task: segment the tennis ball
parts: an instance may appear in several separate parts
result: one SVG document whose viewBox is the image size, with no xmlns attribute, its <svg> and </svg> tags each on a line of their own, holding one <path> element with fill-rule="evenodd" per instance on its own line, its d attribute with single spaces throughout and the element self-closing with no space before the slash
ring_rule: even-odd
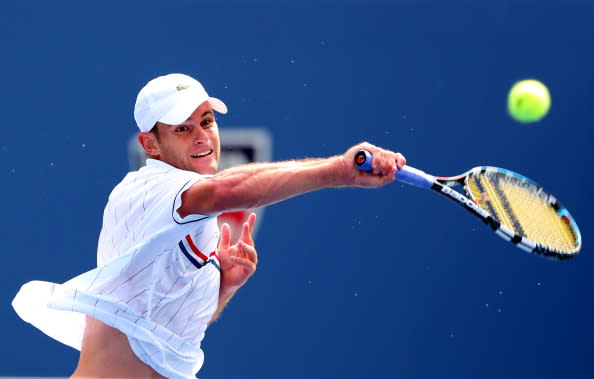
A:
<svg viewBox="0 0 594 379">
<path fill-rule="evenodd" d="M 551 100 L 549 92 L 546 86 L 542 82 L 535 80 L 530 79 L 517 82 L 512 87 L 508 95 L 508 111 L 512 118 L 523 123 L 529 123 L 536 122 L 542 119 L 548 112 L 551 104 Z"/>
</svg>

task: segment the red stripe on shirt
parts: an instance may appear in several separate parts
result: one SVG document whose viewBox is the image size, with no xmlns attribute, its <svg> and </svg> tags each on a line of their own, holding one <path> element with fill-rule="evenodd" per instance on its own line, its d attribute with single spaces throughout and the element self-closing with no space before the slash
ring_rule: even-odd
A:
<svg viewBox="0 0 594 379">
<path fill-rule="evenodd" d="M 201 259 L 205 262 L 206 262 L 208 258 L 203 254 L 200 251 L 195 245 L 189 234 L 187 236 L 186 234 L 186 239 L 192 251 Z"/>
</svg>

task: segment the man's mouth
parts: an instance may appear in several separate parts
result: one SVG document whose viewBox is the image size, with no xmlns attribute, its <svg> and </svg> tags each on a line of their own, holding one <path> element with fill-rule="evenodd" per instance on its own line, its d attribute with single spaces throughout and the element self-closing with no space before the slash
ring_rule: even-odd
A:
<svg viewBox="0 0 594 379">
<path fill-rule="evenodd" d="M 192 158 L 200 158 L 211 155 L 213 152 L 213 150 L 208 150 L 208 151 L 198 154 L 191 155 Z"/>
</svg>

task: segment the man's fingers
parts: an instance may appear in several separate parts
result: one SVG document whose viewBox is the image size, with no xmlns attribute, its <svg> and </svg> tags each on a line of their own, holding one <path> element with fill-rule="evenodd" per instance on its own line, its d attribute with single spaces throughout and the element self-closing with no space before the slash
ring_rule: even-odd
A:
<svg viewBox="0 0 594 379">
<path fill-rule="evenodd" d="M 256 250 L 254 246 L 243 241 L 239 241 L 239 247 L 241 251 L 245 254 L 250 261 L 256 264 L 258 263 L 258 259 Z"/>
<path fill-rule="evenodd" d="M 400 153 L 396 153 L 396 164 L 398 169 L 401 169 L 406 163 L 406 158 Z"/>
<path fill-rule="evenodd" d="M 251 213 L 247 221 L 250 227 L 249 226 L 250 233 L 253 233 L 255 225 L 256 219 L 256 213 Z"/>
<path fill-rule="evenodd" d="M 219 249 L 225 249 L 229 248 L 230 244 L 231 236 L 231 231 L 230 227 L 227 223 L 223 223 L 221 227 L 221 233 L 219 245 Z"/>
<path fill-rule="evenodd" d="M 230 258 L 233 262 L 235 264 L 242 267 L 247 269 L 253 273 L 256 269 L 256 263 L 255 263 L 248 259 L 235 256 L 231 256 Z"/>
<path fill-rule="evenodd" d="M 373 157 L 372 166 L 372 173 L 376 175 L 385 176 L 394 176 L 397 170 L 402 168 L 406 163 L 406 159 L 401 153 L 388 151 L 388 150 L 381 149 L 377 148 L 379 149 L 374 153 Z"/>
<path fill-rule="evenodd" d="M 255 224 L 256 219 L 256 215 L 255 213 L 251 213 L 246 222 L 244 223 L 242 227 L 242 232 L 239 241 L 243 241 L 248 244 L 253 245 L 254 245 L 254 241 L 253 240 L 252 235 Z"/>
</svg>

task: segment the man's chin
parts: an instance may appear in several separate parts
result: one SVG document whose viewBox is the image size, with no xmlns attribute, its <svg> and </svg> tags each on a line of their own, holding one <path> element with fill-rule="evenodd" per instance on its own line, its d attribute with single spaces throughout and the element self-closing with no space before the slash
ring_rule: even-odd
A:
<svg viewBox="0 0 594 379">
<path fill-rule="evenodd" d="M 217 166 L 215 163 L 199 162 L 194 162 L 193 167 L 193 171 L 203 175 L 209 175 L 214 174 L 217 170 Z"/>
</svg>

